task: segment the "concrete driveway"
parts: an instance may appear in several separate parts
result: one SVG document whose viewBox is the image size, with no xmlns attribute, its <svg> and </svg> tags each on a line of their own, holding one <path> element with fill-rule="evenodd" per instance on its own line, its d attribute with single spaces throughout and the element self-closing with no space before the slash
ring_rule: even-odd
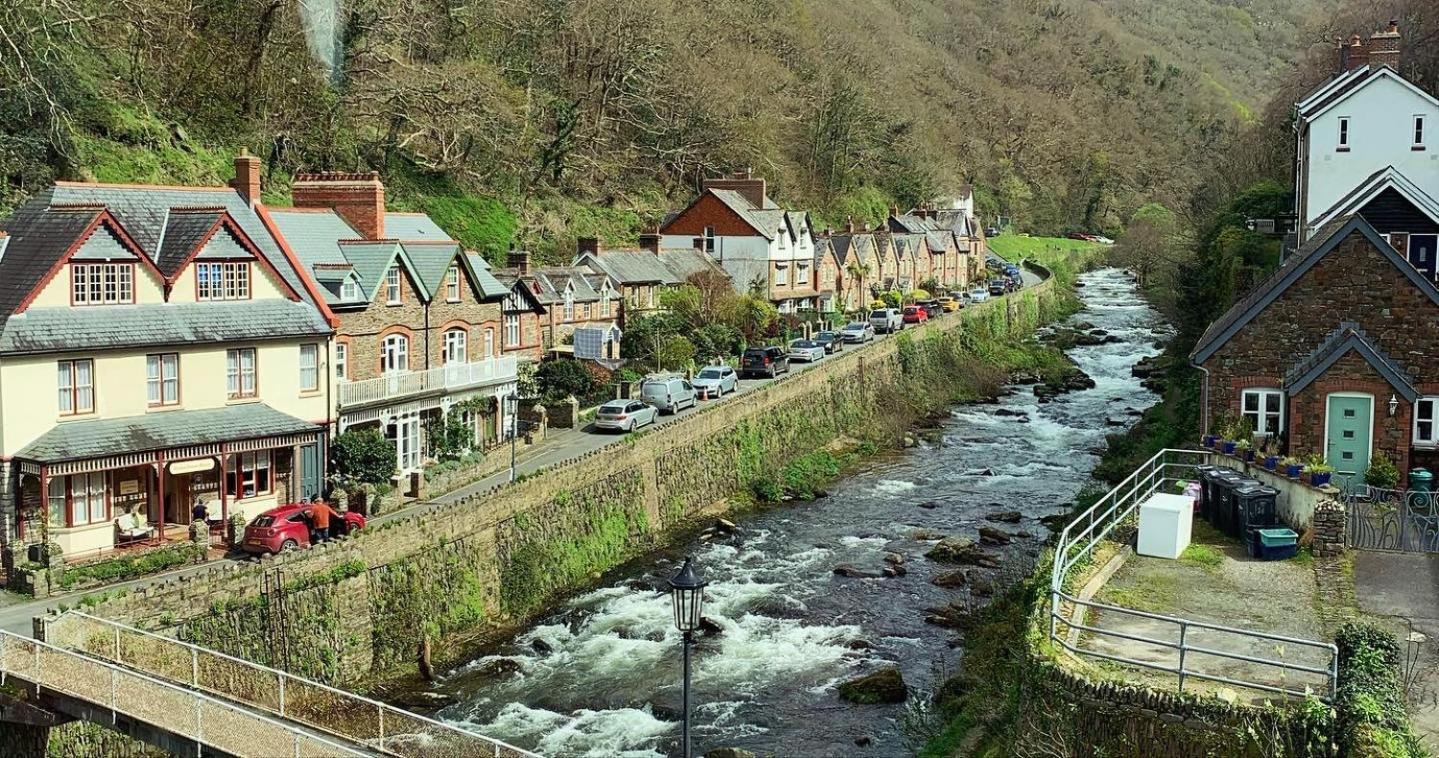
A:
<svg viewBox="0 0 1439 758">
<path fill-rule="evenodd" d="M 1409 682 L 1409 708 L 1416 730 L 1431 750 L 1439 752 L 1439 554 L 1419 554 L 1360 551 L 1355 554 L 1355 590 L 1361 609 L 1368 614 L 1388 618 L 1391 629 L 1398 637 L 1407 654 L 1403 672 Z"/>
</svg>

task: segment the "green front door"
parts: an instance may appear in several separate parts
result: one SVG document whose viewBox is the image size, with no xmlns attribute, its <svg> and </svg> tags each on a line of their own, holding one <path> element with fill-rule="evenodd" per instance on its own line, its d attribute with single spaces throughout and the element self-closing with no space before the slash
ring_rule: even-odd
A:
<svg viewBox="0 0 1439 758">
<path fill-rule="evenodd" d="M 1365 396 L 1339 395 L 1329 395 L 1327 402 L 1326 460 L 1334 469 L 1334 478 L 1338 485 L 1347 489 L 1363 484 L 1363 478 L 1369 464 L 1371 440 L 1373 398 Z"/>
</svg>

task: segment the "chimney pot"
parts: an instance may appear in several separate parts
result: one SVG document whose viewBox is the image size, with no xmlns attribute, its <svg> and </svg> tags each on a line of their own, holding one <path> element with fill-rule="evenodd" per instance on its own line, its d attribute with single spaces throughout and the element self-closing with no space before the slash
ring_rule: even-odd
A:
<svg viewBox="0 0 1439 758">
<path fill-rule="evenodd" d="M 252 206 L 261 200 L 261 192 L 260 162 L 258 157 L 250 155 L 247 149 L 243 149 L 234 159 L 234 177 L 229 184 Z"/>
<path fill-rule="evenodd" d="M 845 228 L 847 234 L 854 234 L 856 229 L 853 216 L 848 214 Z"/>
<path fill-rule="evenodd" d="M 658 255 L 660 251 L 662 238 L 657 227 L 647 227 L 644 232 L 639 235 L 639 247 L 654 254 Z"/>
</svg>

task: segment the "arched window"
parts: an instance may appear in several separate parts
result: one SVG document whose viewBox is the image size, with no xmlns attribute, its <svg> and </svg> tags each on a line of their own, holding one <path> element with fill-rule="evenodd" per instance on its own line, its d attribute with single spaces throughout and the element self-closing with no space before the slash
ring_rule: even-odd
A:
<svg viewBox="0 0 1439 758">
<path fill-rule="evenodd" d="M 404 372 L 409 370 L 409 338 L 402 334 L 393 334 L 386 337 L 382 340 L 380 359 L 381 363 L 381 372 L 389 374 Z"/>
<path fill-rule="evenodd" d="M 464 363 L 468 362 L 467 341 L 467 331 L 462 328 L 452 328 L 444 332 L 443 353 L 443 361 L 445 365 Z"/>
</svg>

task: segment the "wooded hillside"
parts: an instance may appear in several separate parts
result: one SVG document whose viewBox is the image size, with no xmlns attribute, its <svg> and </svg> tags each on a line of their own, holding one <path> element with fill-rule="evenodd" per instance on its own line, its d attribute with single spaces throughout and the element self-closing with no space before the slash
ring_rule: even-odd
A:
<svg viewBox="0 0 1439 758">
<path fill-rule="evenodd" d="M 425 209 L 469 243 L 493 253 L 516 241 L 543 251 L 564 251 L 579 233 L 622 239 L 690 195 L 701 176 L 748 166 L 771 180 L 776 196 L 818 212 L 822 223 L 877 219 L 892 201 L 906 206 L 974 183 L 985 211 L 1010 213 L 1024 230 L 1115 229 L 1145 200 L 1180 204 L 1204 174 L 1204 163 L 1269 96 L 1271 75 L 1288 68 L 1306 41 L 1300 30 L 1325 0 L 561 0 L 12 0 L 0 6 L 0 212 L 56 177 L 139 182 L 216 182 L 228 177 L 231 154 L 243 146 L 264 157 L 272 197 L 281 200 L 289 174 L 302 169 L 379 169 L 387 175 L 394 206 Z"/>
</svg>

